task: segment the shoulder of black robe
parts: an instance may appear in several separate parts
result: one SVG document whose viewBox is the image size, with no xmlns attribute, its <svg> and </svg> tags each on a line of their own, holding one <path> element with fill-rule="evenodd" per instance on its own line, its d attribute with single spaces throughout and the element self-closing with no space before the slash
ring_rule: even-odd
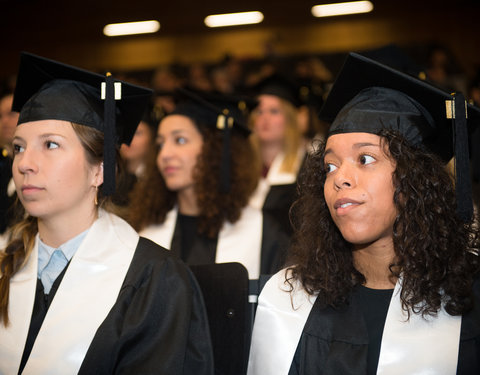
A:
<svg viewBox="0 0 480 375">
<path fill-rule="evenodd" d="M 291 184 L 277 185 L 272 185 L 269 190 L 265 198 L 264 204 L 262 208 L 262 212 L 270 214 L 274 218 L 275 218 L 285 232 L 289 235 L 293 234 L 293 229 L 290 223 L 289 214 L 290 207 L 297 198 L 297 182 Z"/>
<path fill-rule="evenodd" d="M 263 212 L 263 228 L 261 248 L 261 256 L 260 275 L 273 274 L 283 268 L 286 258 L 287 251 L 290 244 L 290 235 L 277 220 L 274 216 L 267 212 Z"/>
<path fill-rule="evenodd" d="M 82 363 L 79 374 L 213 374 L 213 358 L 207 316 L 202 296 L 196 280 L 184 263 L 170 255 L 168 251 L 149 240 L 141 237 L 116 302 L 104 321 L 98 329 Z"/>
<path fill-rule="evenodd" d="M 367 368 L 368 338 L 367 328 L 360 307 L 356 305 L 355 300 L 351 299 L 348 305 L 336 309 L 325 305 L 320 295 L 316 300 L 306 322 L 289 374 L 302 375 L 314 374 L 329 375 L 355 375 L 366 374 Z"/>
</svg>

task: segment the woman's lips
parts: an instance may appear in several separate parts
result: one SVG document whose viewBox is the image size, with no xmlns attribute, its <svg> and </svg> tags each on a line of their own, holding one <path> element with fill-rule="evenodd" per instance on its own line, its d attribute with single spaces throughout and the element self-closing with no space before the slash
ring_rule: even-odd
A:
<svg viewBox="0 0 480 375">
<path fill-rule="evenodd" d="M 43 188 L 37 186 L 31 185 L 23 185 L 21 188 L 21 190 L 24 195 L 29 194 L 30 194 L 43 190 Z"/>
<path fill-rule="evenodd" d="M 359 205 L 363 203 L 349 198 L 341 198 L 343 199 L 338 199 L 334 204 L 334 208 L 337 212 L 337 214 L 343 214 L 359 206 Z"/>
</svg>

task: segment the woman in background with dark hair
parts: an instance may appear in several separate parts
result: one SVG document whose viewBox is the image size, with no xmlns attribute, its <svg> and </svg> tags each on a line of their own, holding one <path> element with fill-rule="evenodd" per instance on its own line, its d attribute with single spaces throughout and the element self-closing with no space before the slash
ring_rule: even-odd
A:
<svg viewBox="0 0 480 375">
<path fill-rule="evenodd" d="M 258 171 L 255 154 L 248 140 L 250 132 L 243 122 L 247 103 L 240 98 L 209 94 L 182 89 L 178 93 L 179 101 L 174 111 L 161 120 L 157 135 L 158 153 L 154 162 L 148 169 L 146 179 L 133 192 L 129 221 L 142 235 L 169 249 L 188 264 L 206 264 L 230 262 L 240 262 L 245 266 L 251 279 L 257 279 L 260 274 L 272 273 L 279 269 L 288 240 L 272 218 L 263 215 L 261 211 L 248 206 L 248 201 L 258 182 Z"/>
<path fill-rule="evenodd" d="M 12 228 L 7 246 L 0 254 L 0 374 L 120 374 L 132 373 L 185 374 L 213 374 L 213 361 L 207 320 L 202 296 L 195 279 L 187 267 L 161 247 L 138 235 L 132 227 L 113 213 L 109 201 L 115 187 L 116 153 L 118 154 L 117 134 L 120 143 L 130 141 L 151 92 L 146 89 L 29 54 L 22 54 L 13 107 L 20 115 L 13 142 L 13 176 L 18 196 L 28 215 Z M 101 98 L 101 84 L 106 86 L 105 100 Z M 122 97 L 115 103 L 114 94 Z"/>
<path fill-rule="evenodd" d="M 308 159 L 300 186 L 300 197 L 292 209 L 295 232 L 288 268 L 278 273 L 267 283 L 259 299 L 250 355 L 249 374 L 409 374 L 425 372 L 439 374 L 477 374 L 480 370 L 480 314 L 479 249 L 478 236 L 471 218 L 471 199 L 468 195 L 456 199 L 453 181 L 443 164 L 451 158 L 451 122 L 444 114 L 446 100 L 456 100 L 456 138 L 461 141 L 462 113 L 465 105 L 460 96 L 455 98 L 417 80 L 358 55 L 351 54 L 341 71 L 322 111 L 325 118 L 334 119 L 326 140 Z M 461 148 L 456 145 L 455 152 L 458 166 L 456 187 L 461 191 L 469 182 L 463 179 Z M 468 106 L 468 121 L 479 120 L 479 109 Z"/>
</svg>

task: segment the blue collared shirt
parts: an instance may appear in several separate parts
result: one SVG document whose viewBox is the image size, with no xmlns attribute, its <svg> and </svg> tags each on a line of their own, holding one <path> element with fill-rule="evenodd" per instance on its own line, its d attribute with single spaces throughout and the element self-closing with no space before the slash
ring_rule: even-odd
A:
<svg viewBox="0 0 480 375">
<path fill-rule="evenodd" d="M 60 246 L 57 249 L 49 246 L 44 243 L 39 239 L 38 252 L 38 278 L 41 279 L 43 285 L 45 294 L 49 294 L 49 293 L 54 282 L 74 255 L 88 232 L 89 228 L 87 230 L 78 235 Z"/>
</svg>

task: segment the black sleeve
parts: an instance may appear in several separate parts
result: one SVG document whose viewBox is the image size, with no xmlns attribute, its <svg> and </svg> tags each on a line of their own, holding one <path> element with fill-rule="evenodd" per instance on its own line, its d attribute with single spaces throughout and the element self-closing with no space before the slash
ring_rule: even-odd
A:
<svg viewBox="0 0 480 375">
<path fill-rule="evenodd" d="M 213 374 L 213 359 L 207 318 L 200 290 L 189 269 L 180 261 L 170 256 L 167 251 L 148 240 L 141 238 L 135 254 L 116 302 L 109 314 L 97 331 L 78 374 Z"/>
</svg>

